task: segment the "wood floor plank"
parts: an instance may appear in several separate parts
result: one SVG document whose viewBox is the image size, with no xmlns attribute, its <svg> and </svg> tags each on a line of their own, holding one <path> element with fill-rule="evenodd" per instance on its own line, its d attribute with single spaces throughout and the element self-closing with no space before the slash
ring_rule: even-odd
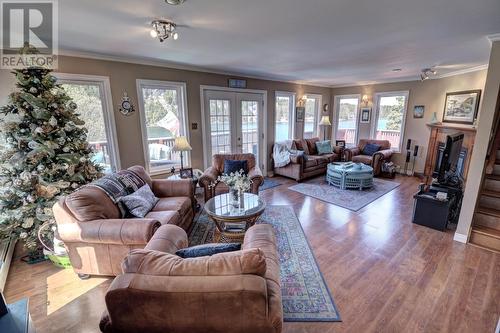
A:
<svg viewBox="0 0 500 333">
<path fill-rule="evenodd" d="M 493 332 L 500 314 L 500 254 L 453 241 L 453 231 L 441 232 L 411 223 L 414 195 L 420 182 L 417 178 L 398 176 L 395 181 L 402 183 L 397 188 L 356 212 L 341 208 L 288 189 L 295 181 L 280 177 L 274 178 L 283 185 L 262 192 L 262 196 L 269 205 L 290 205 L 300 221 L 342 318 L 342 322 L 329 323 L 313 322 L 284 323 L 284 333 L 395 332 Z M 99 332 L 98 323 L 104 308 L 104 296 L 111 279 L 81 281 L 70 271 L 63 271 L 47 262 L 34 265 L 20 263 L 18 250 L 6 284 L 5 295 L 9 303 L 24 297 L 30 297 L 30 310 L 38 333 L 81 332 L 90 333 Z"/>
</svg>

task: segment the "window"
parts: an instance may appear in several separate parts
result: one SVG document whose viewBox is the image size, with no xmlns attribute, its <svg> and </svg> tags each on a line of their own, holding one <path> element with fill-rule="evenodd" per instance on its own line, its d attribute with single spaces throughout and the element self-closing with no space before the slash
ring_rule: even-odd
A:
<svg viewBox="0 0 500 333">
<path fill-rule="evenodd" d="M 312 95 L 308 94 L 305 101 L 304 133 L 303 138 L 310 138 L 318 136 L 318 118 L 320 111 L 321 99 L 321 95 Z"/>
<path fill-rule="evenodd" d="M 375 115 L 372 130 L 372 137 L 376 139 L 385 140 L 389 140 L 394 151 L 399 152 L 402 150 L 407 104 L 409 92 L 405 91 L 406 92 L 399 92 L 379 93 L 375 94 Z"/>
<path fill-rule="evenodd" d="M 360 95 L 344 95 L 335 97 L 336 113 L 336 132 L 335 136 L 336 140 L 343 140 L 346 142 L 346 146 L 351 147 L 355 146 L 357 144 L 359 103 L 360 99 Z"/>
<path fill-rule="evenodd" d="M 173 151 L 174 142 L 176 137 L 181 136 L 187 136 L 187 125 L 186 88 L 185 83 L 145 80 L 137 80 L 138 89 L 138 93 L 140 101 L 140 113 L 145 157 L 150 173 L 160 173 L 169 170 L 170 168 L 180 166 L 180 152 Z M 184 157 L 187 157 L 188 162 L 183 165 L 189 165 L 190 155 L 184 151 Z"/>
<path fill-rule="evenodd" d="M 103 168 L 105 173 L 120 170 L 119 156 L 111 97 L 109 79 L 105 77 L 85 75 L 80 75 L 56 73 L 58 81 L 77 105 L 77 112 L 85 123 L 84 127 L 88 129 L 87 138 L 91 147 L 95 153 L 92 158 L 94 162 L 100 164 Z"/>
<path fill-rule="evenodd" d="M 276 92 L 275 99 L 275 142 L 283 141 L 289 139 L 293 139 L 294 135 L 294 124 L 295 94 L 288 92 Z"/>
</svg>

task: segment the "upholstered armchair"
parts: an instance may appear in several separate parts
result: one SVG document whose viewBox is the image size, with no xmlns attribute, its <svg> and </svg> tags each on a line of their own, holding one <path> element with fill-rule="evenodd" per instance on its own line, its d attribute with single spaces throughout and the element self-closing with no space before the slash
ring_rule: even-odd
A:
<svg viewBox="0 0 500 333">
<path fill-rule="evenodd" d="M 251 226 L 247 231 L 240 251 L 228 252 L 202 257 L 184 259 L 175 255 L 176 251 L 188 245 L 187 235 L 181 228 L 171 225 L 162 226 L 155 234 L 143 250 L 133 250 L 122 263 L 123 274 L 117 276 L 111 284 L 105 296 L 106 308 L 100 323 L 100 330 L 105 333 L 131 332 L 158 333 L 162 332 L 177 333 L 227 332 L 240 333 L 258 332 L 263 333 L 281 333 L 283 316 L 276 240 L 272 226 L 265 224 Z"/>
<path fill-rule="evenodd" d="M 345 150 L 345 156 L 347 161 L 352 161 L 357 163 L 361 163 L 369 165 L 373 168 L 374 176 L 380 175 L 381 171 L 382 163 L 390 161 L 393 153 L 390 142 L 387 140 L 382 140 L 360 139 L 357 147 L 348 149 Z M 380 150 L 376 152 L 372 155 L 364 155 L 363 152 L 364 149 L 367 144 L 376 144 L 381 146 Z"/>
<path fill-rule="evenodd" d="M 204 188 L 204 197 L 206 201 L 218 194 L 227 193 L 229 190 L 225 184 L 217 181 L 218 177 L 224 173 L 224 160 L 247 160 L 248 174 L 252 182 L 251 189 L 252 193 L 258 194 L 259 187 L 263 184 L 264 178 L 260 169 L 256 162 L 255 155 L 248 153 L 244 154 L 215 154 L 212 159 L 212 166 L 207 169 L 199 179 L 200 186 Z"/>
<path fill-rule="evenodd" d="M 194 216 L 193 203 L 193 184 L 191 180 L 185 180 L 151 179 L 142 166 L 135 166 L 128 169 L 137 174 L 152 190 L 159 201 L 144 218 L 123 218 L 119 208 L 104 191 L 99 188 L 92 186 L 83 187 L 69 195 L 62 197 L 53 207 L 54 216 L 56 221 L 58 236 L 65 244 L 73 269 L 82 279 L 92 275 L 98 275 L 115 276 L 121 273 L 121 262 L 132 249 L 143 249 L 155 232 L 161 225 L 174 224 L 187 231 L 191 225 Z"/>
</svg>

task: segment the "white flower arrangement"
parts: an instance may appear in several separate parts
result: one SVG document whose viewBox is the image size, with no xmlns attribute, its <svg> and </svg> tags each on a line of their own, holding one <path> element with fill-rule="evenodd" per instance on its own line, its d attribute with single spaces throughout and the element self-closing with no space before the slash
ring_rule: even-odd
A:
<svg viewBox="0 0 500 333">
<path fill-rule="evenodd" d="M 230 173 L 229 175 L 225 174 L 219 176 L 217 180 L 222 182 L 226 184 L 230 189 L 232 189 L 244 192 L 250 190 L 252 182 L 247 174 L 245 174 L 243 168 L 237 172 Z"/>
</svg>

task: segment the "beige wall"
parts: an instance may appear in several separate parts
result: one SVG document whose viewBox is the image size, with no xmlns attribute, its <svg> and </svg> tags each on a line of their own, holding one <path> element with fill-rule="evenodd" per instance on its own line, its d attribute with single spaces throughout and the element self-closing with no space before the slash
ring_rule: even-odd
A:
<svg viewBox="0 0 500 333">
<path fill-rule="evenodd" d="M 336 88 L 332 89 L 332 100 L 336 95 L 363 94 L 370 96 L 370 102 L 368 106 L 372 106 L 374 94 L 379 92 L 402 91 L 409 91 L 408 110 L 406 117 L 404 142 L 403 151 L 406 146 L 406 139 L 412 139 L 412 145 L 419 145 L 419 153 L 415 168 L 415 172 L 422 173 L 424 169 L 428 142 L 430 131 L 426 124 L 430 122 L 433 112 L 437 112 L 437 119 L 441 121 L 444 108 L 445 94 L 449 92 L 476 89 L 483 89 L 486 76 L 486 70 L 479 71 L 445 78 L 428 80 L 422 82 L 418 81 L 398 82 L 392 83 Z M 359 124 L 359 138 L 364 138 L 369 137 L 371 124 Z M 424 118 L 420 119 L 413 118 L 413 110 L 415 105 L 424 105 L 425 109 Z M 404 165 L 405 157 L 404 152 L 401 154 L 396 154 L 394 158 L 395 164 Z M 332 109 L 335 110 L 335 104 Z"/>
<path fill-rule="evenodd" d="M 482 181 L 485 161 L 487 154 L 488 145 L 492 131 L 493 123 L 497 101 L 499 95 L 500 73 L 500 41 L 495 41 L 492 46 L 490 59 L 481 107 L 482 111 L 479 119 L 475 141 L 475 145 L 469 170 L 468 179 L 465 190 L 461 213 L 454 239 L 464 242 L 466 242 L 469 234 L 478 195 Z"/>
<path fill-rule="evenodd" d="M 112 97 L 114 108 L 119 149 L 122 169 L 137 164 L 144 165 L 144 157 L 140 124 L 138 112 L 128 117 L 121 115 L 118 111 L 118 106 L 124 91 L 128 92 L 138 111 L 137 102 L 136 79 L 164 80 L 185 82 L 187 86 L 187 96 L 189 127 L 191 129 L 191 123 L 198 123 L 198 130 L 190 130 L 190 138 L 193 149 L 191 156 L 193 167 L 203 169 L 202 131 L 201 118 L 200 85 L 209 85 L 227 87 L 227 81 L 231 76 L 145 65 L 121 62 L 62 56 L 59 60 L 59 68 L 57 72 L 106 76 L 110 79 Z M 253 79 L 247 78 L 247 88 L 252 89 L 266 90 L 268 95 L 267 105 L 268 111 L 268 126 L 267 131 L 269 156 L 274 138 L 274 109 L 275 91 L 284 91 L 295 92 L 298 97 L 308 93 L 321 94 L 323 103 L 330 103 L 331 97 L 331 88 L 310 86 L 274 81 Z M 14 77 L 8 70 L 0 70 L 0 105 L 5 104 L 7 95 L 14 89 Z"/>
</svg>

